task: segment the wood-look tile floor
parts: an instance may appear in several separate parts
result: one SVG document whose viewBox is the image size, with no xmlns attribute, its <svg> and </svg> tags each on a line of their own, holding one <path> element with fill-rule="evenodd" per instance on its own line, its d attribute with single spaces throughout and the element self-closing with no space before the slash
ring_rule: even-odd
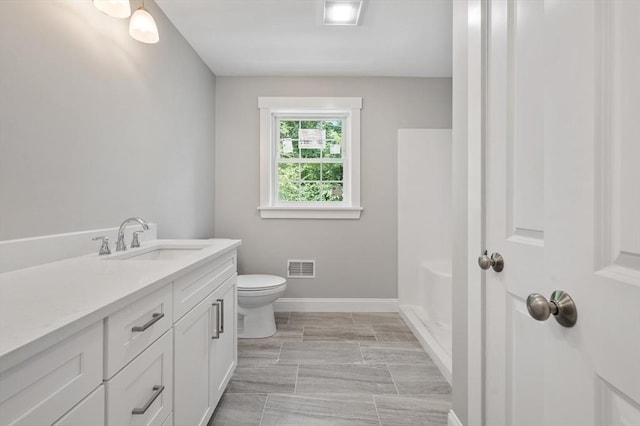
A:
<svg viewBox="0 0 640 426">
<path fill-rule="evenodd" d="M 447 411 L 451 404 L 451 388 L 438 369 L 397 313 L 276 313 L 277 333 L 272 337 L 261 339 L 238 339 L 238 367 L 213 415 L 210 426 L 233 425 L 447 425 Z"/>
</svg>

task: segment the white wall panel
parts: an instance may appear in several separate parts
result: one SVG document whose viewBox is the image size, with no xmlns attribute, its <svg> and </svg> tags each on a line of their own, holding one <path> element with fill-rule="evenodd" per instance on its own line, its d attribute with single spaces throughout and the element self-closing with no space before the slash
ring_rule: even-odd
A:
<svg viewBox="0 0 640 426">
<path fill-rule="evenodd" d="M 159 224 L 159 236 L 166 238 L 213 237 L 213 162 L 215 77 L 152 0 L 144 2 L 159 27 L 160 43 L 153 45 L 141 44 L 128 35 L 128 20 L 114 19 L 97 10 L 90 0 L 4 1 L 0 2 L 0 212 L 0 240 L 4 240 L 114 227 L 127 217 L 138 216 Z"/>
</svg>

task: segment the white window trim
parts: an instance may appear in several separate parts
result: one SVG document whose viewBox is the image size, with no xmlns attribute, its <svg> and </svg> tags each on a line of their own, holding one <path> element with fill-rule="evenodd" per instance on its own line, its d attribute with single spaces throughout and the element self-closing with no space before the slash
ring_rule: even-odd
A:
<svg viewBox="0 0 640 426">
<path fill-rule="evenodd" d="M 260 204 L 258 208 L 262 218 L 269 219 L 281 218 L 292 219 L 359 219 L 363 209 L 360 203 L 360 114 L 362 106 L 362 98 L 358 97 L 258 97 L 258 105 L 260 112 Z M 345 185 L 349 185 L 347 193 L 349 199 L 338 205 L 280 205 L 275 203 L 276 197 L 273 177 L 278 144 L 273 141 L 274 133 L 273 129 L 275 117 L 279 114 L 294 113 L 298 114 L 302 112 L 317 113 L 337 112 L 348 115 L 350 120 L 349 130 L 349 151 L 346 160 L 349 166 L 345 168 L 346 175 Z"/>
</svg>

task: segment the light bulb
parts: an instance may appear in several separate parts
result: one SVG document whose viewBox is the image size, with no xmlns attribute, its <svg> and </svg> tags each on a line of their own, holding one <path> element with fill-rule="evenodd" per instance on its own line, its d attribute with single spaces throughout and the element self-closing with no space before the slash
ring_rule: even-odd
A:
<svg viewBox="0 0 640 426">
<path fill-rule="evenodd" d="M 159 36 L 157 26 L 153 18 L 149 12 L 141 6 L 133 14 L 130 21 L 129 30 L 130 36 L 136 40 L 145 43 L 157 43 L 159 40 Z"/>
<path fill-rule="evenodd" d="M 97 9 L 106 14 L 113 17 L 118 18 L 128 18 L 131 14 L 130 0 L 93 0 L 94 5 Z"/>
</svg>

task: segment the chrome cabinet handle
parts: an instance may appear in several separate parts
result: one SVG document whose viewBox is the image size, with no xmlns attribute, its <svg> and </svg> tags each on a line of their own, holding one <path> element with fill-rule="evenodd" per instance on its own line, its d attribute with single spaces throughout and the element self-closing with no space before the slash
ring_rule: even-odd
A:
<svg viewBox="0 0 640 426">
<path fill-rule="evenodd" d="M 212 339 L 219 339 L 220 337 L 220 304 L 217 302 L 212 304 L 212 306 L 216 307 L 216 312 L 215 316 L 216 320 L 216 324 L 214 328 L 215 332 L 215 333 L 212 337 Z"/>
<path fill-rule="evenodd" d="M 137 415 L 144 414 L 156 399 L 158 398 L 165 388 L 163 385 L 156 385 L 152 387 L 154 392 L 151 397 L 145 404 L 142 408 L 135 408 L 131 411 L 133 415 Z"/>
<path fill-rule="evenodd" d="M 530 315 L 535 319 L 539 321 L 546 321 L 552 313 L 558 323 L 565 327 L 573 327 L 577 321 L 577 309 L 574 301 L 568 294 L 562 291 L 557 290 L 553 292 L 549 301 L 543 296 L 537 293 L 530 294 L 527 298 L 527 308 Z"/>
<path fill-rule="evenodd" d="M 221 317 L 220 324 L 220 333 L 224 333 L 224 299 L 217 299 L 217 300 L 220 304 L 220 319 Z"/>
<path fill-rule="evenodd" d="M 490 257 L 487 255 L 487 251 L 485 250 L 482 256 L 478 257 L 478 264 L 481 269 L 486 270 L 491 267 L 496 272 L 501 272 L 504 268 L 504 258 L 500 254 L 496 252 L 492 253 Z"/>
<path fill-rule="evenodd" d="M 132 332 L 141 332 L 145 331 L 154 324 L 164 317 L 164 313 L 156 313 L 152 314 L 152 319 L 148 321 L 148 322 L 141 326 L 135 326 L 132 328 Z"/>
</svg>

